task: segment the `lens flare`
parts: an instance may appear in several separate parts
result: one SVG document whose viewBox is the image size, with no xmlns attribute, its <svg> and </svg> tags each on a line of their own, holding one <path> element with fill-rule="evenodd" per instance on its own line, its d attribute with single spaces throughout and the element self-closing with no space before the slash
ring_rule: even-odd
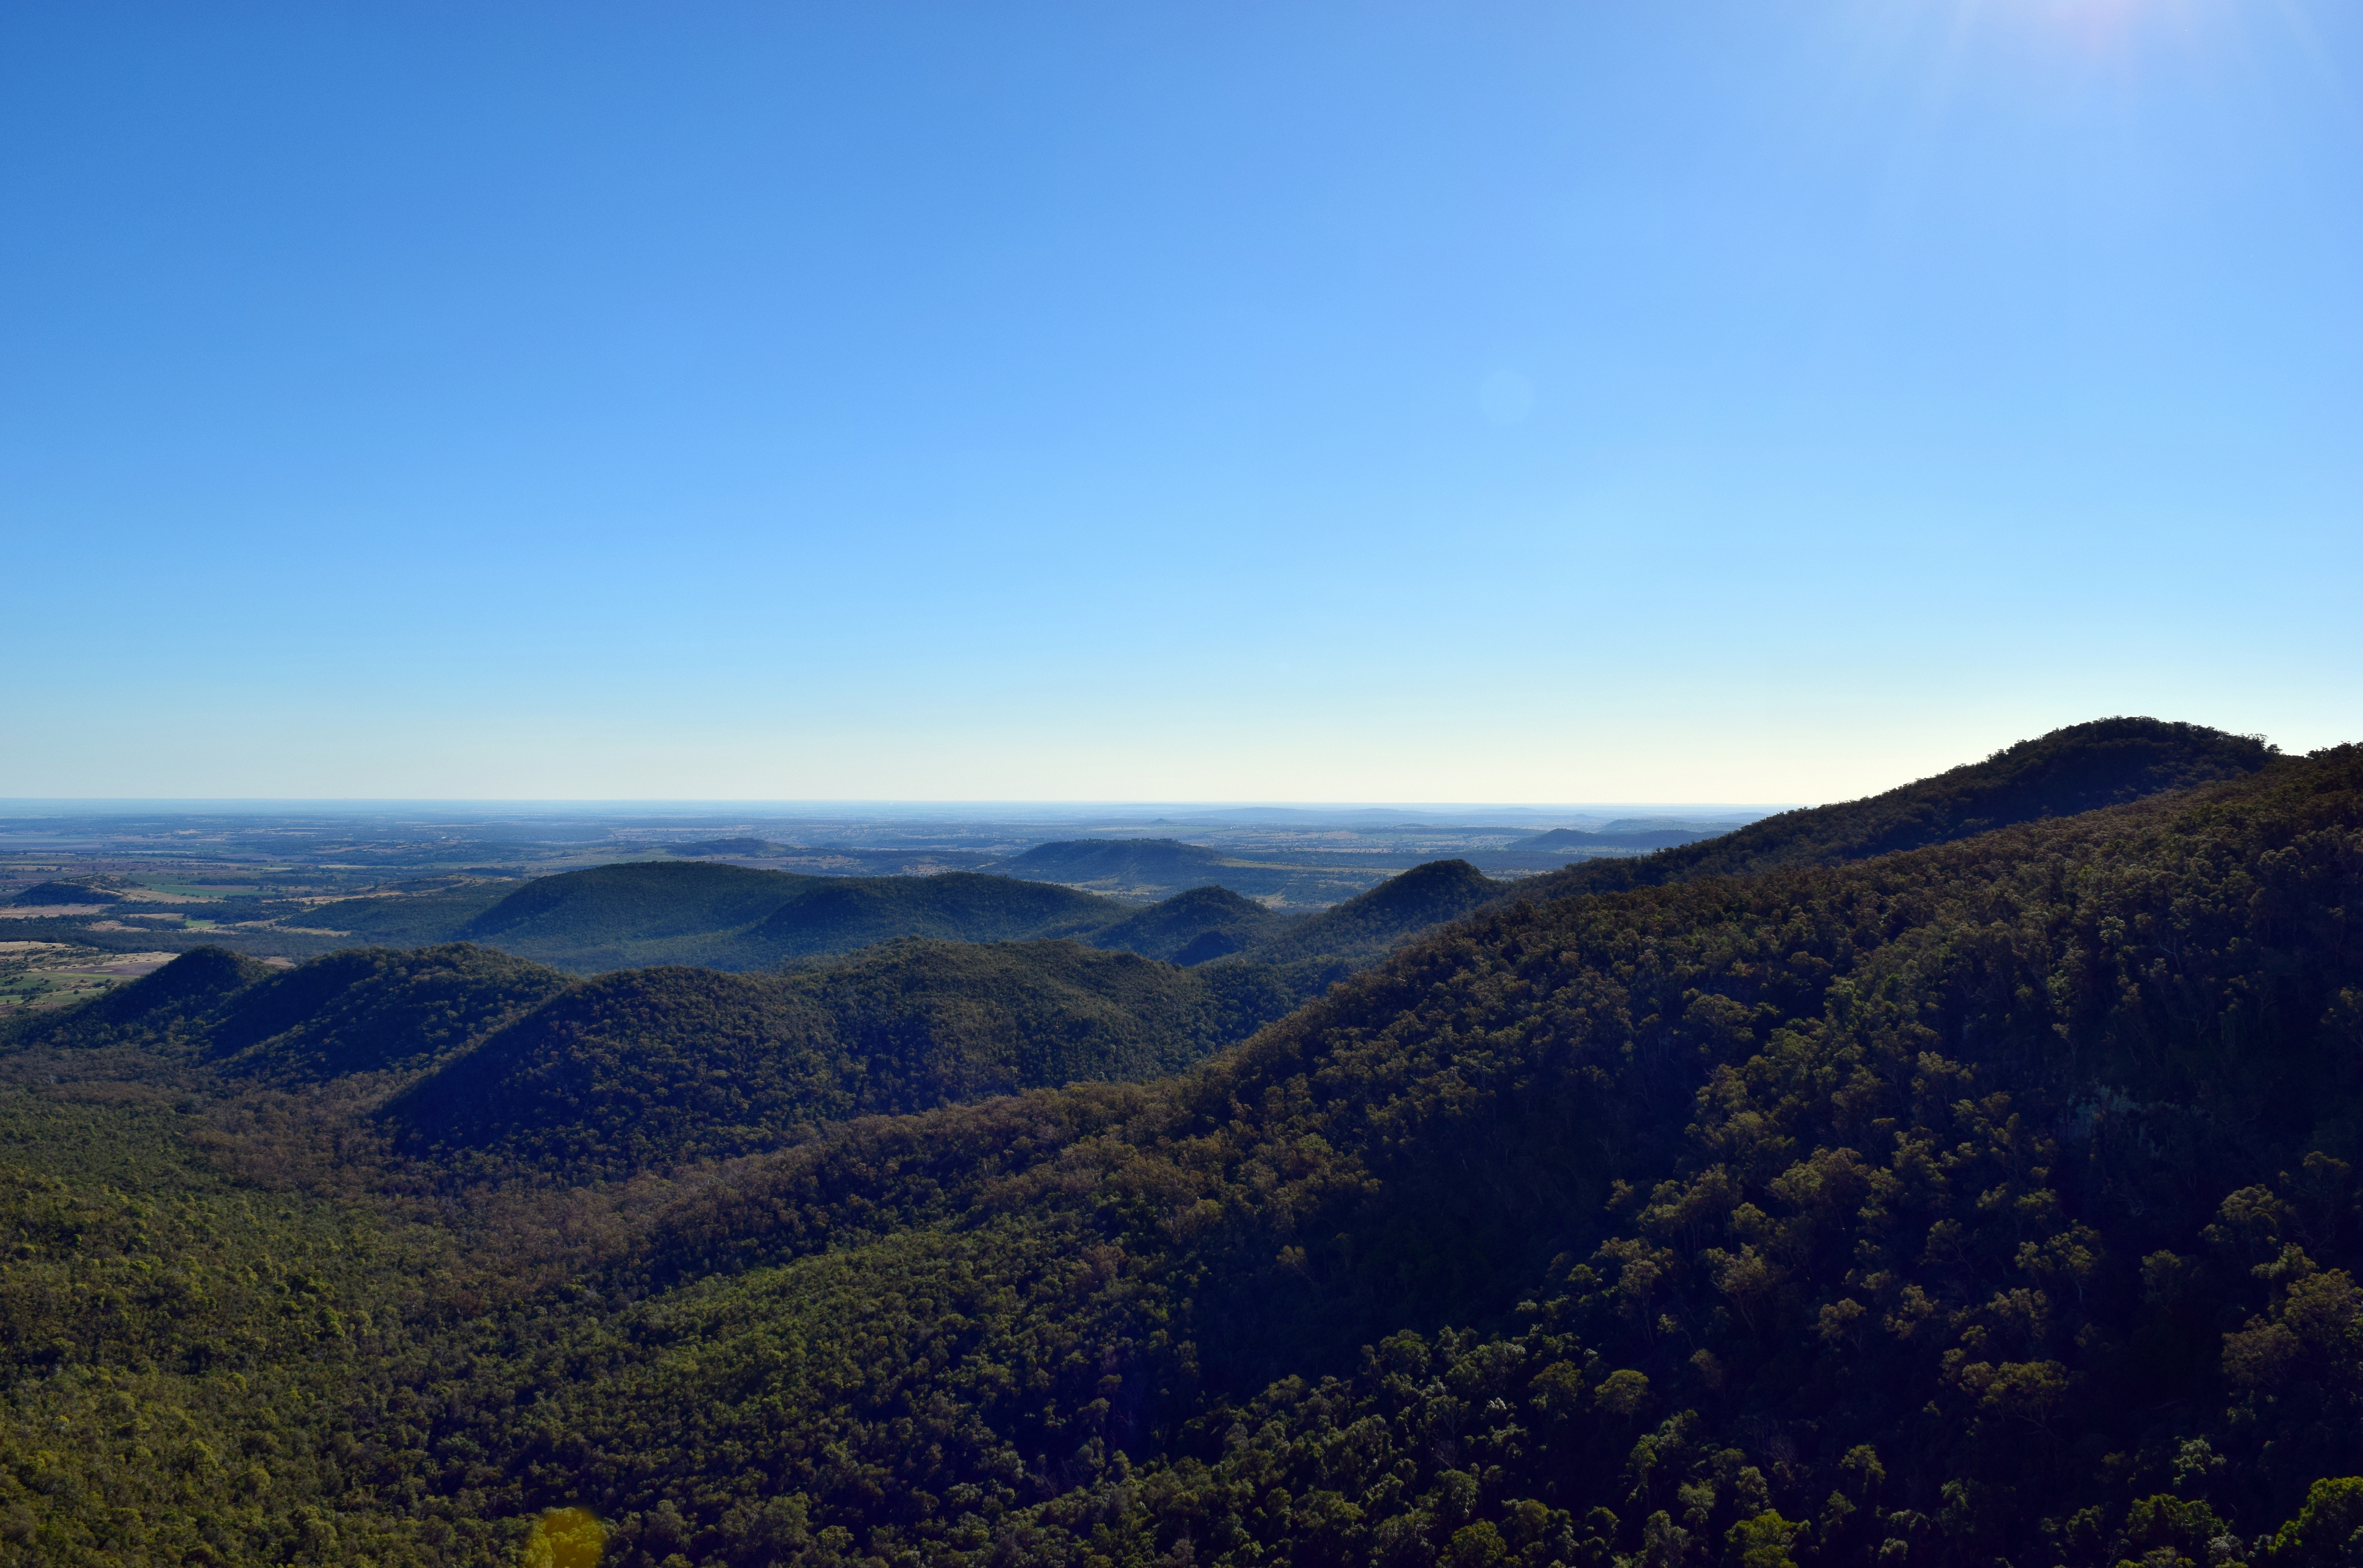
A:
<svg viewBox="0 0 2363 1568">
<path fill-rule="evenodd" d="M 585 1508 L 571 1507 L 548 1510 L 540 1516 L 526 1543 L 522 1559 L 523 1568 L 596 1568 L 602 1558 L 607 1533 L 606 1527 Z"/>
</svg>

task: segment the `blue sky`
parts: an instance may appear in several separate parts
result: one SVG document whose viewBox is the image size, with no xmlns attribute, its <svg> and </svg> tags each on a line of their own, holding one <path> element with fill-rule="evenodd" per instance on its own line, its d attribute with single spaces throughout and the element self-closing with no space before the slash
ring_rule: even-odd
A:
<svg viewBox="0 0 2363 1568">
<path fill-rule="evenodd" d="M 1860 795 L 2078 719 L 2139 712 L 2265 733 L 2291 749 L 2363 738 L 2363 8 L 2296 0 L 1404 5 L 67 5 L 0 9 L 0 509 L 8 699 L 0 796 L 1793 801 Z"/>
</svg>

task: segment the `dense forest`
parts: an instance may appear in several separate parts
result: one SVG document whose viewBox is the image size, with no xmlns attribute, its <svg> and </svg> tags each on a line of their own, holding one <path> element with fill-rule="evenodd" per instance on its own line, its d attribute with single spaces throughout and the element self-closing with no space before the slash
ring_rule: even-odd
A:
<svg viewBox="0 0 2363 1568">
<path fill-rule="evenodd" d="M 1776 818 L 1724 837 L 1504 886 L 1445 862 L 1284 929 L 1211 896 L 1195 911 L 1237 945 L 1184 968 L 1190 920 L 1142 926 L 1143 955 L 1056 941 L 893 940 L 760 976 L 656 968 L 582 980 L 479 945 L 339 955 L 276 975 L 220 951 L 189 955 L 133 988 L 16 1030 L 0 1059 L 0 1188 L 12 1249 L 0 1271 L 0 1562 L 557 1562 L 597 1541 L 613 1564 L 1565 1564 L 1567 1568 L 2328 1567 L 2363 1556 L 2363 956 L 2348 914 L 2363 897 L 2363 749 L 2284 758 L 2241 736 L 2123 719 L 2063 732 L 1872 801 Z"/>
</svg>

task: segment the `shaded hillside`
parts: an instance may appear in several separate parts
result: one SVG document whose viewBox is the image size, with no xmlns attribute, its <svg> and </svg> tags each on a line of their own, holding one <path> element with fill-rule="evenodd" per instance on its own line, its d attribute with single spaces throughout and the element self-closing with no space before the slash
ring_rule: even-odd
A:
<svg viewBox="0 0 2363 1568">
<path fill-rule="evenodd" d="M 42 1047 L 94 1048 L 129 1043 L 164 1043 L 201 1031 L 205 1021 L 227 998 L 274 974 L 265 964 L 217 946 L 199 946 L 150 974 L 79 1005 L 53 1011 L 25 1014 L 0 1025 L 0 1039 L 8 1048 Z"/>
<path fill-rule="evenodd" d="M 1201 980 L 1164 963 L 1061 941 L 984 946 L 904 939 L 865 951 L 852 959 L 790 980 L 791 987 L 818 1002 L 836 1021 L 841 1037 L 875 1085 L 900 1070 L 909 1086 L 864 1109 L 904 1110 L 1083 1080 L 1142 1081 L 1176 1073 L 1240 1035 Z"/>
<path fill-rule="evenodd" d="M 1926 779 L 1857 801 L 1783 812 L 1720 836 L 1633 861 L 1587 863 L 1521 886 L 1520 896 L 1556 897 L 1577 891 L 1654 886 L 1695 877 L 1745 874 L 1787 866 L 1836 864 L 1960 839 L 2015 823 L 2076 814 L 2206 782 L 2244 777 L 2267 767 L 2273 755 L 2260 740 L 2191 724 L 2137 718 L 2113 718 L 2064 728 Z"/>
<path fill-rule="evenodd" d="M 712 940 L 719 933 L 735 933 L 767 919 L 824 880 L 715 864 L 616 864 L 534 879 L 468 921 L 465 935 L 501 944 L 513 952 L 590 953 L 685 938 Z"/>
<path fill-rule="evenodd" d="M 1420 932 L 1466 916 L 1514 886 L 1488 878 L 1464 859 L 1429 862 L 1388 880 L 1356 898 L 1307 917 L 1242 951 L 1244 960 L 1280 966 L 1315 965 L 1332 979 L 1369 963 Z"/>
<path fill-rule="evenodd" d="M 8 901 L 15 906 L 64 906 L 109 904 L 123 901 L 121 894 L 85 885 L 56 881 L 46 881 L 28 887 Z"/>
<path fill-rule="evenodd" d="M 1498 1562 L 1514 1551 L 1571 1563 L 1729 1546 L 1799 1562 L 2057 1560 L 2079 1566 L 2245 1540 L 2298 1516 L 2314 1479 L 2363 1469 L 2357 1161 L 2363 1159 L 2363 955 L 2342 934 L 2363 884 L 2363 754 L 2349 748 L 2177 801 L 2021 827 L 1873 862 L 1506 908 L 1408 950 L 1198 1073 L 1166 1087 L 1077 1090 L 885 1124 L 765 1161 L 651 1219 L 629 1266 L 660 1278 L 755 1270 L 591 1330 L 566 1354 L 613 1365 L 611 1378 L 569 1381 L 559 1422 L 581 1441 L 569 1486 L 612 1487 L 625 1562 L 752 1551 L 757 1518 L 696 1501 L 712 1455 L 775 1444 L 782 1530 L 921 1543 L 945 1561 L 1168 1562 L 1184 1538 L 1200 1562 Z M 916 1508 L 927 1444 L 996 1507 L 970 1526 Z M 784 1352 L 860 1338 L 866 1354 L 824 1367 Z M 543 1501 L 522 1447 L 506 1461 L 517 1509 Z M 922 1300 L 979 1303 L 957 1334 Z M 1039 1367 L 1038 1384 L 977 1379 L 985 1366 Z"/>
<path fill-rule="evenodd" d="M 1267 1020 L 1236 1015 L 1239 997 L 1167 964 L 1061 942 L 971 945 L 902 938 L 828 968 L 774 977 L 679 967 L 621 971 L 580 983 L 406 1092 L 387 1111 L 414 1151 L 480 1152 L 510 1165 L 603 1176 L 771 1147 L 820 1123 L 862 1114 L 907 1111 L 1083 1079 L 1141 1079 L 1171 1074 Z"/>
<path fill-rule="evenodd" d="M 1086 932 L 1129 912 L 1131 906 L 1060 887 L 971 872 L 948 872 L 924 878 L 820 878 L 750 933 L 743 951 L 749 965 L 760 955 L 796 955 L 846 952 L 892 938 L 912 936 L 975 943 L 996 943 L 1070 935 Z"/>
<path fill-rule="evenodd" d="M 1303 917 L 1281 914 L 1218 885 L 1190 889 L 1092 933 L 1089 939 L 1095 947 L 1126 950 L 1187 966 L 1231 954 L 1294 926 Z"/>
<path fill-rule="evenodd" d="M 355 1073 L 395 1071 L 426 1066 L 544 1002 L 565 988 L 570 977 L 555 970 L 494 950 L 465 944 L 413 950 L 358 949 L 342 951 L 267 977 L 226 999 L 205 1021 L 204 1052 L 230 1071 L 282 1082 L 316 1082 Z"/>
<path fill-rule="evenodd" d="M 218 946 L 197 946 L 153 973 L 82 1007 L 31 1017 L 15 1027 L 12 1045 L 73 1049 L 138 1043 L 183 1060 L 206 1061 L 233 1075 L 284 1084 L 316 1084 L 341 1076 L 421 1067 L 548 1000 L 570 982 L 562 973 L 493 950 L 464 944 L 414 950 L 349 949 L 287 969 L 274 968 Z"/>
<path fill-rule="evenodd" d="M 679 966 L 611 973 L 580 983 L 532 1015 L 511 1026 L 395 1099 L 387 1114 L 415 1147 L 456 1151 L 496 1147 L 516 1161 L 605 1173 L 704 1153 L 737 1153 L 778 1142 L 788 1129 L 843 1114 L 853 1106 L 847 1064 L 822 1010 L 778 981 Z"/>
<path fill-rule="evenodd" d="M 1078 1080 L 1137 1080 L 1172 1074 L 1286 1012 L 1292 998 L 1261 969 L 1236 966 L 1208 977 L 1131 954 L 1055 941 L 992 944 L 900 938 L 834 963 L 762 977 L 675 966 L 613 972 L 586 981 L 493 949 L 460 944 L 415 950 L 352 949 L 279 971 L 219 948 L 199 948 L 139 981 L 84 1005 L 13 1024 L 8 1043 L 60 1051 L 141 1046 L 175 1064 L 204 1063 L 232 1077 L 301 1088 L 361 1074 L 433 1070 L 397 1096 L 389 1116 L 416 1150 L 489 1151 L 516 1172 L 607 1176 L 771 1146 L 821 1123 L 860 1114 L 908 1111 Z"/>
</svg>

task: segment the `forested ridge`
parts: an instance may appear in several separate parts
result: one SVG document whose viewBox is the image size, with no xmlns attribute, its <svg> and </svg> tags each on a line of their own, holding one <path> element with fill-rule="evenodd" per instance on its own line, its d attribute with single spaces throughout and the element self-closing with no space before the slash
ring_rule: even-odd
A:
<svg viewBox="0 0 2363 1568">
<path fill-rule="evenodd" d="M 1190 966 L 1229 955 L 1294 967 L 1292 983 L 1305 995 L 1423 928 L 1462 915 L 1503 889 L 1459 861 L 1425 865 L 1313 915 L 1277 912 L 1219 885 L 1193 888 L 1154 904 L 1127 902 L 1054 883 L 962 871 L 919 877 L 822 877 L 705 863 L 616 864 L 515 883 L 493 882 L 338 900 L 286 913 L 284 922 L 304 930 L 334 929 L 365 941 L 404 945 L 470 941 L 578 973 L 684 964 L 745 973 L 838 956 L 904 936 L 972 943 L 1069 940 Z M 1119 868 L 1143 854 L 1141 841 L 1042 845 L 1071 870 Z M 1149 850 L 1168 856 L 1186 849 L 1219 872 L 1219 856 L 1167 841 L 1147 841 Z M 1343 960 L 1343 966 L 1303 967 L 1305 959 Z"/>
<path fill-rule="evenodd" d="M 790 959 L 841 954 L 900 935 L 966 941 L 1008 941 L 1081 935 L 1131 916 L 1139 907 L 1048 883 L 954 871 L 925 877 L 826 877 L 754 869 L 716 863 L 677 861 L 605 866 L 515 883 L 485 883 L 448 892 L 344 900 L 306 910 L 294 922 L 328 925 L 363 938 L 400 943 L 471 941 L 578 972 L 685 963 L 732 970 L 762 969 Z"/>
<path fill-rule="evenodd" d="M 0 1561 L 510 1562 L 539 1509 L 583 1505 L 605 1518 L 616 1563 L 1560 1563 L 1589 1568 L 2346 1563 L 2363 1545 L 2363 960 L 2347 915 L 2363 893 L 2363 750 L 2278 759 L 2235 736 L 2119 720 L 2014 751 L 1898 808 L 1789 823 L 1790 863 L 1728 876 L 1676 862 L 1621 890 L 1471 889 L 1492 900 L 1182 1074 L 818 1122 L 782 1147 L 570 1178 L 569 1150 L 495 1142 L 457 1160 L 387 1132 L 389 1109 L 231 1067 L 199 1039 L 207 997 L 272 985 L 215 966 L 159 986 L 150 1033 L 92 1003 L 85 1032 L 19 1037 L 1 1114 L 18 1240 L 3 1283 L 11 1395 L 0 1443 Z M 882 1007 L 878 979 L 852 967 L 767 981 L 781 1008 Z M 527 999 L 516 974 L 483 975 L 469 994 Z M 594 994 L 574 986 L 483 1035 Z M 1879 854 L 1892 830 L 1938 841 Z"/>
<path fill-rule="evenodd" d="M 620 972 L 579 983 L 404 1090 L 383 1112 L 405 1147 L 501 1172 L 610 1177 L 767 1149 L 855 1115 L 915 1110 L 1082 1080 L 1152 1078 L 1178 1072 L 1286 1010 L 1287 1000 L 1244 972 L 1245 988 L 1223 988 L 1193 970 L 1067 942 L 971 945 L 904 938 L 825 968 L 781 977 L 744 977 L 683 967 Z"/>
<path fill-rule="evenodd" d="M 1520 889 L 1527 897 L 1548 897 L 1657 885 L 1703 875 L 1740 875 L 1790 866 L 1831 865 L 1950 841 L 2016 823 L 2097 810 L 2166 791 L 2255 773 L 2271 756 L 2262 740 L 2188 724 L 2117 717 L 2072 726 L 2003 749 L 1986 759 L 1860 801 L 1780 813 L 1722 835 L 1636 859 L 1590 861 L 1567 867 Z"/>
</svg>

